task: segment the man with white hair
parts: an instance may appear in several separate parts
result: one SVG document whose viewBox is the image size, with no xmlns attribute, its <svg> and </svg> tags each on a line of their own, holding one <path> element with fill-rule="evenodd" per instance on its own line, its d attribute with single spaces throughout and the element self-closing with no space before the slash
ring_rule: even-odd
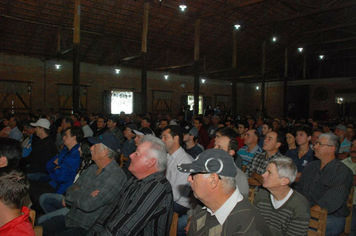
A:
<svg viewBox="0 0 356 236">
<path fill-rule="evenodd" d="M 351 141 L 349 141 L 346 137 L 347 131 L 347 127 L 341 124 L 338 124 L 335 129 L 334 134 L 339 137 L 340 141 L 340 146 L 339 151 L 337 157 L 338 159 L 342 160 L 348 157 L 349 156 L 349 152 L 351 145 Z"/>
<path fill-rule="evenodd" d="M 195 197 L 203 203 L 205 207 L 198 205 L 194 210 L 188 234 L 188 236 L 199 235 L 212 235 L 216 235 L 227 236 L 240 234 L 257 235 L 272 235 L 267 224 L 259 212 L 236 188 L 235 178 L 236 174 L 236 167 L 230 155 L 223 150 L 217 149 L 208 149 L 199 155 L 199 157 L 192 163 L 178 165 L 178 170 L 185 173 L 190 173 L 188 178 Z"/>
<path fill-rule="evenodd" d="M 271 231 L 274 236 L 293 235 L 306 235 L 308 230 L 310 218 L 310 209 L 309 204 L 305 197 L 290 187 L 297 175 L 297 168 L 292 159 L 281 157 L 277 157 L 269 162 L 265 173 L 262 175 L 263 179 L 263 187 L 268 190 L 261 188 L 255 198 L 253 203 L 259 210 L 269 226 Z"/>
<path fill-rule="evenodd" d="M 164 174 L 167 165 L 166 150 L 164 143 L 157 138 L 150 135 L 146 135 L 142 139 L 135 152 L 130 155 L 131 162 L 129 168 L 129 170 L 134 176 L 125 183 L 122 190 L 116 198 L 108 205 L 95 223 L 91 228 L 88 235 L 147 235 L 164 236 L 169 234 L 173 213 L 173 201 L 172 188 Z"/>
</svg>

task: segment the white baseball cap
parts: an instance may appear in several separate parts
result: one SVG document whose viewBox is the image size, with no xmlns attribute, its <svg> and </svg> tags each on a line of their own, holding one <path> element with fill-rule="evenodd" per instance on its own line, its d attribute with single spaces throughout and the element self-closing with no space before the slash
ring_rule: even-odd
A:
<svg viewBox="0 0 356 236">
<path fill-rule="evenodd" d="M 47 119 L 43 118 L 39 119 L 36 123 L 30 123 L 31 126 L 38 126 L 48 129 L 50 129 L 50 123 Z"/>
</svg>

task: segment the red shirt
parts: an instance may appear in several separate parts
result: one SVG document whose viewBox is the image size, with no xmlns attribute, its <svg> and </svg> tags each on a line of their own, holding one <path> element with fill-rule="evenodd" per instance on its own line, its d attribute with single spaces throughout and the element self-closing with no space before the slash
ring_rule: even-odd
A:
<svg viewBox="0 0 356 236">
<path fill-rule="evenodd" d="M 12 220 L 1 227 L 0 228 L 0 235 L 3 236 L 35 236 L 35 234 L 32 225 L 29 220 L 29 209 L 26 207 L 22 207 L 21 212 L 22 210 L 22 215 Z"/>
<path fill-rule="evenodd" d="M 74 122 L 73 126 L 81 127 L 80 121 L 75 121 L 77 122 Z"/>
</svg>

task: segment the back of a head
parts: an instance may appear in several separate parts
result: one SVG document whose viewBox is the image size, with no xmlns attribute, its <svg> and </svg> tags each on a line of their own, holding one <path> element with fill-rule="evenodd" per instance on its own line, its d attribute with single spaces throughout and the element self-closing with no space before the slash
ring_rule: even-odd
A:
<svg viewBox="0 0 356 236">
<path fill-rule="evenodd" d="M 0 138 L 0 157 L 6 157 L 7 161 L 7 166 L 13 167 L 17 167 L 22 156 L 22 151 L 21 144 L 19 141 L 9 138 Z"/>
<path fill-rule="evenodd" d="M 24 199 L 28 192 L 29 188 L 29 182 L 25 174 L 22 172 L 10 167 L 0 168 L 0 201 L 7 207 L 11 209 L 21 209 Z"/>
<path fill-rule="evenodd" d="M 150 143 L 150 147 L 148 151 L 152 153 L 151 157 L 156 159 L 157 163 L 157 167 L 158 171 L 163 171 L 166 169 L 167 165 L 167 150 L 165 145 L 163 141 L 158 138 L 151 135 L 146 135 L 141 139 L 141 143 L 147 142 Z"/>
</svg>

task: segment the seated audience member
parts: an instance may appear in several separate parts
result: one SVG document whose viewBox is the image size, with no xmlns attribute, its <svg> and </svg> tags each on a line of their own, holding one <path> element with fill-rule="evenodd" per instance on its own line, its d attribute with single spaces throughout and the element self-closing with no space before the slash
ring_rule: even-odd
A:
<svg viewBox="0 0 356 236">
<path fill-rule="evenodd" d="M 305 126 L 301 126 L 296 129 L 296 141 L 298 145 L 296 149 L 289 150 L 286 152 L 286 156 L 291 158 L 296 165 L 298 170 L 297 178 L 300 178 L 300 175 L 303 170 L 304 167 L 312 161 L 314 160 L 313 150 L 311 149 L 309 145 L 309 141 L 311 140 L 311 130 L 309 127 Z"/>
<path fill-rule="evenodd" d="M 250 129 L 252 130 L 248 130 L 245 135 L 244 142 L 245 146 L 238 150 L 238 155 L 241 156 L 241 157 L 243 161 L 243 165 L 247 165 L 246 166 L 249 164 L 256 153 L 261 153 L 262 151 L 263 150 L 259 147 L 258 142 L 260 136 L 257 130 L 255 129 Z"/>
<path fill-rule="evenodd" d="M 209 136 L 209 138 L 215 137 L 216 131 L 219 127 L 218 126 L 220 120 L 219 116 L 214 115 L 212 118 L 212 123 L 207 130 L 207 132 Z"/>
<path fill-rule="evenodd" d="M 222 127 L 217 130 L 215 139 L 214 140 L 214 145 L 213 147 L 218 149 L 222 149 L 228 152 L 234 159 L 234 161 L 237 167 L 242 170 L 243 166 L 242 161 L 242 157 L 237 154 L 238 148 L 238 144 L 236 139 L 237 133 L 233 130 L 230 128 L 225 127 L 227 128 Z M 225 137 L 220 140 L 222 141 L 217 141 L 222 137 Z M 235 141 L 231 140 L 235 138 Z"/>
<path fill-rule="evenodd" d="M 292 150 L 297 148 L 296 138 L 296 134 L 295 129 L 288 129 L 285 134 L 284 136 L 285 138 L 285 142 L 283 142 L 279 149 L 280 153 L 281 152 L 284 156 L 288 150 Z"/>
<path fill-rule="evenodd" d="M 67 129 L 63 138 L 64 140 L 64 147 L 60 153 L 48 161 L 46 165 L 46 169 L 48 176 L 43 177 L 37 181 L 31 181 L 30 194 L 31 200 L 33 204 L 31 208 L 37 211 L 35 212 L 40 212 L 41 210 L 39 203 L 39 197 L 44 193 L 54 193 L 63 194 L 66 190 L 73 182 L 81 163 L 81 160 L 79 152 L 80 143 L 83 138 L 83 130 L 79 127 L 74 126 Z"/>
<path fill-rule="evenodd" d="M 281 145 L 283 139 L 282 138 L 282 134 L 272 131 L 268 133 L 267 132 L 266 139 L 265 137 L 263 148 L 264 152 L 260 153 L 258 153 L 254 156 L 252 160 L 246 168 L 245 173 L 249 179 L 249 184 L 251 185 L 260 186 L 263 181 L 261 176 L 266 170 L 269 161 L 277 157 L 286 157 L 279 152 L 279 148 Z"/>
<path fill-rule="evenodd" d="M 29 187 L 29 183 L 27 179 L 25 174 L 9 167 L 0 168 L 0 235 L 5 236 L 13 236 L 17 235 L 26 236 L 35 236 L 32 225 L 29 220 L 29 209 L 22 205 L 28 191 Z"/>
<path fill-rule="evenodd" d="M 11 130 L 10 126 L 9 125 L 9 119 L 11 118 L 7 117 L 4 117 L 2 121 L 3 128 L 2 129 L 0 132 L 0 137 L 8 138 L 10 134 Z"/>
<path fill-rule="evenodd" d="M 90 113 L 89 116 L 90 123 L 88 123 L 89 126 L 93 132 L 93 136 L 96 136 L 97 126 L 97 114 L 95 113 Z"/>
<path fill-rule="evenodd" d="M 345 222 L 345 217 L 349 215 L 349 210 L 346 203 L 348 198 L 349 192 L 353 182 L 353 176 L 352 172 L 349 168 L 336 158 L 340 143 L 339 138 L 331 133 L 325 133 L 320 135 L 314 148 L 315 155 L 319 160 L 309 163 L 303 170 L 301 177 L 297 186 L 297 190 L 306 197 L 309 202 L 309 206 L 313 209 L 318 209 L 323 208 L 327 209 L 328 213 L 326 229 L 326 235 L 339 235 L 344 230 Z"/>
<path fill-rule="evenodd" d="M 90 127 L 89 125 L 90 121 L 89 117 L 87 116 L 82 116 L 80 119 L 80 123 L 84 134 L 84 138 L 91 137 L 94 135 L 93 131 Z"/>
<path fill-rule="evenodd" d="M 326 122 L 323 124 L 322 131 L 323 129 L 323 133 L 332 133 L 331 128 L 332 127 L 330 123 Z"/>
<path fill-rule="evenodd" d="M 290 158 L 275 158 L 269 162 L 265 173 L 262 175 L 263 179 L 263 187 L 268 190 L 261 188 L 258 192 L 253 203 L 260 212 L 269 226 L 273 236 L 295 235 L 295 236 L 299 235 L 303 236 L 307 235 L 310 218 L 310 209 L 309 204 L 305 197 L 290 187 L 297 175 L 297 167 Z"/>
<path fill-rule="evenodd" d="M 111 116 L 108 120 L 107 125 L 108 129 L 105 131 L 114 134 L 120 141 L 120 146 L 121 148 L 124 142 L 124 137 L 123 133 L 119 128 L 119 120 L 117 116 Z"/>
<path fill-rule="evenodd" d="M 27 174 L 28 180 L 38 180 L 43 177 L 47 175 L 46 166 L 47 162 L 54 156 L 58 154 L 57 148 L 52 138 L 49 136 L 50 132 L 49 128 L 51 123 L 46 119 L 42 118 L 35 123 L 29 123 L 36 128 L 36 135 L 39 139 L 33 147 L 30 155 L 26 157 L 21 159 L 21 165 L 24 169 Z"/>
<path fill-rule="evenodd" d="M 263 148 L 263 143 L 267 133 L 272 131 L 272 123 L 268 122 L 264 122 L 262 125 L 261 133 L 261 137 L 259 139 L 258 144 L 261 149 Z"/>
<path fill-rule="evenodd" d="M 348 125 L 347 127 L 347 131 L 346 138 L 350 141 L 354 140 L 355 136 L 355 131 L 353 127 L 354 126 L 349 125 L 351 126 Z"/>
<path fill-rule="evenodd" d="M 22 147 L 22 157 L 26 157 L 30 155 L 31 152 L 33 147 L 39 139 L 39 137 L 35 134 L 36 132 L 36 128 L 30 124 L 30 121 L 26 121 L 24 122 L 23 123 L 23 132 L 26 138 L 23 140 L 21 145 Z"/>
<path fill-rule="evenodd" d="M 10 135 L 9 133 L 9 138 L 12 138 L 19 141 L 22 141 L 23 135 L 19 129 L 20 122 L 18 118 L 16 117 L 11 117 L 8 123 L 10 128 L 11 128 Z"/>
<path fill-rule="evenodd" d="M 11 167 L 18 167 L 21 156 L 22 151 L 20 142 L 16 140 L 8 138 L 0 138 L 0 168 L 8 166 Z"/>
<path fill-rule="evenodd" d="M 56 216 L 61 215 L 65 215 L 69 212 L 69 208 L 63 206 L 62 202 L 64 197 L 63 194 L 51 193 L 45 193 L 40 196 L 39 201 L 40 205 L 42 209 L 45 214 L 38 218 L 38 224 L 39 224 Z M 90 149 L 92 145 L 85 137 L 80 144 L 79 151 L 81 158 L 81 164 L 78 173 L 75 178 L 74 183 L 83 172 L 85 170 L 91 165 L 93 164 L 92 157 Z"/>
<path fill-rule="evenodd" d="M 334 133 L 340 140 L 340 145 L 339 152 L 337 156 L 338 159 L 342 160 L 349 156 L 349 150 L 351 145 L 351 141 L 349 141 L 346 137 L 347 131 L 347 127 L 341 124 L 340 124 L 336 126 Z"/>
<path fill-rule="evenodd" d="M 173 213 L 173 198 L 171 185 L 165 177 L 164 173 L 167 163 L 167 152 L 164 143 L 157 138 L 150 135 L 145 135 L 138 146 L 136 152 L 130 155 L 131 161 L 129 169 L 135 177 L 130 178 L 124 185 L 120 193 L 105 209 L 90 229 L 88 235 L 147 235 L 164 236 L 169 234 Z"/>
<path fill-rule="evenodd" d="M 237 145 L 238 145 L 236 140 L 233 135 L 232 137 L 231 135 L 234 131 L 229 128 L 225 128 L 219 131 L 217 131 L 219 135 L 217 139 L 215 141 L 215 145 L 214 149 L 220 149 L 226 151 L 234 160 L 234 156 L 236 156 L 237 150 Z M 235 177 L 235 181 L 240 193 L 246 197 L 248 197 L 249 189 L 249 187 L 246 175 L 244 173 L 240 168 L 236 167 L 236 171 L 237 173 Z M 237 155 L 236 159 L 237 158 L 242 159 Z M 241 168 L 242 166 L 242 161 L 238 163 L 241 163 Z"/>
<path fill-rule="evenodd" d="M 137 126 L 136 125 L 131 123 L 131 124 L 126 125 L 124 132 L 124 137 L 125 135 L 126 140 L 123 145 L 121 154 L 122 153 L 124 156 L 125 157 L 129 157 L 135 150 L 136 149 L 135 142 L 134 137 L 135 139 L 135 133 L 134 135 L 133 130 L 137 130 Z"/>
<path fill-rule="evenodd" d="M 63 137 L 65 134 L 65 130 L 68 128 L 73 126 L 73 120 L 69 117 L 67 116 L 62 119 L 61 127 L 60 125 L 57 130 L 57 135 L 55 143 L 57 147 L 58 150 L 61 150 L 63 147 Z"/>
<path fill-rule="evenodd" d="M 323 133 L 320 129 L 316 129 L 318 130 L 314 130 L 312 134 L 310 147 L 313 151 L 314 150 L 314 146 L 315 146 L 318 136 Z"/>
<path fill-rule="evenodd" d="M 147 117 L 143 117 L 141 121 L 141 126 L 140 131 L 143 133 L 149 134 L 155 136 L 155 133 L 153 131 L 150 126 L 151 126 L 151 120 Z"/>
<path fill-rule="evenodd" d="M 57 128 L 55 124 L 56 117 L 54 116 L 56 115 L 50 115 L 46 117 L 47 121 L 48 119 L 50 123 L 50 136 L 54 142 L 56 140 L 57 132 Z"/>
<path fill-rule="evenodd" d="M 197 157 L 203 150 L 202 148 L 198 146 L 198 131 L 195 126 L 191 125 L 192 124 L 187 124 L 186 126 L 182 128 L 183 134 L 183 141 L 185 145 L 183 147 L 186 153 L 188 154 L 195 159 L 197 158 Z"/>
<path fill-rule="evenodd" d="M 209 232 L 219 232 L 219 235 L 226 235 L 226 236 L 238 234 L 255 235 L 272 235 L 269 230 L 268 226 L 259 212 L 240 192 L 236 187 L 235 179 L 236 173 L 236 167 L 231 157 L 227 152 L 217 149 L 209 149 L 200 154 L 199 158 L 192 163 L 184 164 L 179 164 L 177 168 L 182 172 L 190 174 L 188 179 L 191 185 L 195 197 L 203 203 L 205 207 L 197 205 L 193 213 L 189 230 L 188 235 L 210 235 Z"/>
<path fill-rule="evenodd" d="M 180 145 L 183 140 L 183 132 L 179 126 L 175 126 L 169 125 L 164 128 L 162 134 L 162 140 L 166 146 L 167 152 L 167 160 L 166 177 L 172 187 L 173 195 L 173 210 L 177 213 L 179 218 L 178 223 L 178 235 L 184 234 L 184 228 L 188 221 L 187 212 L 190 208 L 190 198 L 189 196 L 191 191 L 187 177 L 190 176 L 177 170 L 177 165 L 182 162 L 186 163 L 191 162 L 194 160 L 190 155 L 188 155 Z"/>
<path fill-rule="evenodd" d="M 244 145 L 244 141 L 245 135 L 249 128 L 249 124 L 250 123 L 241 121 L 236 124 L 238 124 L 237 128 L 239 137 L 237 137 L 238 145 L 238 149 L 242 148 Z"/>
<path fill-rule="evenodd" d="M 352 215 L 351 230 L 351 234 L 349 235 L 356 235 L 356 186 L 355 188 L 356 184 L 356 139 L 352 141 L 350 151 L 350 155 L 351 156 L 341 161 L 352 170 L 354 177 L 353 185 L 354 191 L 353 206 Z"/>
<path fill-rule="evenodd" d="M 78 114 L 74 113 L 76 114 L 71 114 L 70 117 L 73 121 L 73 126 L 80 127 L 81 127 L 81 125 L 79 120 L 80 116 L 79 118 Z"/>
<path fill-rule="evenodd" d="M 96 163 L 88 167 L 77 180 L 74 184 L 67 189 L 66 194 L 63 200 L 63 206 L 70 206 L 70 211 L 66 216 L 60 215 L 52 218 L 40 224 L 44 230 L 44 235 L 55 235 L 59 234 L 66 235 L 86 235 L 89 229 L 104 210 L 108 203 L 117 198 L 122 186 L 126 180 L 126 176 L 115 160 L 118 155 L 116 151 L 119 147 L 119 140 L 112 134 L 104 134 L 99 137 L 92 137 L 88 138 L 90 142 L 95 144 L 91 147 L 92 160 Z"/>
<path fill-rule="evenodd" d="M 97 129 L 95 133 L 95 135 L 96 137 L 101 135 L 107 131 L 108 130 L 107 123 L 107 119 L 105 117 L 101 116 L 100 115 L 97 119 L 96 124 L 97 122 Z"/>
<path fill-rule="evenodd" d="M 198 142 L 206 149 L 209 144 L 210 141 L 209 136 L 207 132 L 203 126 L 203 122 L 202 118 L 198 117 L 194 119 L 194 126 L 197 128 L 198 132 L 199 140 Z"/>
</svg>

